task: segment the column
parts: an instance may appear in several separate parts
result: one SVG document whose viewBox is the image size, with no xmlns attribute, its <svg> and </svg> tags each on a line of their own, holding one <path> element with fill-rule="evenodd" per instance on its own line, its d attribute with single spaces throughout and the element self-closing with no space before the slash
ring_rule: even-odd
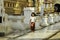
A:
<svg viewBox="0 0 60 40">
<path fill-rule="evenodd" d="M 39 0 L 35 0 L 35 12 L 38 13 L 39 11 Z"/>
<path fill-rule="evenodd" d="M 40 0 L 40 16 L 43 16 L 44 12 L 45 4 L 44 5 L 44 0 Z"/>
<path fill-rule="evenodd" d="M 6 1 L 6 7 L 8 7 L 8 3 Z"/>
<path fill-rule="evenodd" d="M 13 3 L 11 3 L 11 7 L 13 7 Z"/>
</svg>

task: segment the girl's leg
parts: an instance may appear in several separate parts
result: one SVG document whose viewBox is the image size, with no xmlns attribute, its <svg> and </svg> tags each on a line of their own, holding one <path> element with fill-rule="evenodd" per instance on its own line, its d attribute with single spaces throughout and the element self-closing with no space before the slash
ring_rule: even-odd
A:
<svg viewBox="0 0 60 40">
<path fill-rule="evenodd" d="M 32 29 L 30 30 L 34 32 L 35 30 L 35 23 L 33 22 L 32 21 L 31 26 L 30 28 Z M 33 25 L 33 26 L 32 27 L 32 25 Z"/>
<path fill-rule="evenodd" d="M 35 23 L 33 23 L 32 30 L 34 33 L 35 29 Z"/>
</svg>

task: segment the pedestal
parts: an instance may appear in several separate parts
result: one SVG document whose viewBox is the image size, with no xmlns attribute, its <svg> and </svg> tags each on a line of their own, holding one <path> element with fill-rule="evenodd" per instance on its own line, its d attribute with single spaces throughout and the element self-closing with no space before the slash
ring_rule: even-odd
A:
<svg viewBox="0 0 60 40">
<path fill-rule="evenodd" d="M 29 24 L 31 15 L 32 12 L 34 12 L 34 7 L 26 7 L 28 8 L 24 8 L 24 14 L 25 20 L 24 18 L 24 23 Z"/>
</svg>

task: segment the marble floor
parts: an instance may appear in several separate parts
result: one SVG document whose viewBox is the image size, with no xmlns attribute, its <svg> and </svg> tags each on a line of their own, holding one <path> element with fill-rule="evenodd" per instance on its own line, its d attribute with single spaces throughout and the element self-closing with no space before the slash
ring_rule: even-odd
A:
<svg viewBox="0 0 60 40">
<path fill-rule="evenodd" d="M 49 39 L 54 39 L 58 40 L 59 39 L 60 40 L 60 32 L 58 33 L 54 36 Z"/>
<path fill-rule="evenodd" d="M 57 39 L 60 38 L 60 32 L 58 32 L 59 30 L 56 30 L 56 28 L 58 29 L 57 27 L 59 27 L 60 30 L 60 23 L 56 23 L 56 24 L 52 25 L 50 27 L 47 27 L 42 30 L 36 30 L 35 32 L 31 32 L 26 34 L 26 35 L 20 36 L 13 39 L 13 38 L 15 35 L 10 35 L 5 37 L 0 37 L 0 40 L 30 40 L 31 39 L 31 40 L 34 40 L 35 39 L 35 40 L 43 40 L 43 39 L 46 39 L 49 38 L 49 40 L 51 39 Z M 21 33 L 18 33 L 16 36 Z M 52 36 L 53 34 L 55 34 L 54 36 Z M 53 27 L 53 29 L 51 28 L 50 27 Z M 56 35 L 55 33 L 57 33 Z M 50 37 L 51 35 L 52 37 Z M 56 27 L 56 28 L 55 27 Z M 57 32 L 58 32 L 58 33 Z M 11 37 L 11 38 L 10 38 Z M 50 37 L 50 38 L 49 37 Z"/>
<path fill-rule="evenodd" d="M 28 39 L 43 39 L 41 40 L 48 38 L 52 35 L 57 32 L 56 29 L 55 31 L 51 31 L 43 32 L 37 31 L 29 33 L 28 34 L 17 38 L 19 40 L 20 40 L 23 39 L 21 40 Z"/>
<path fill-rule="evenodd" d="M 43 40 L 43 38 L 46 38 L 52 35 L 54 32 L 47 32 L 47 33 L 44 33 L 42 32 L 40 33 L 40 31 L 31 32 L 31 33 L 26 34 L 26 35 L 19 37 L 15 39 L 6 38 L 6 37 L 0 37 L 0 40 L 28 40 L 28 39 L 32 39 L 33 40 L 33 39 L 39 39 L 39 40 L 41 39 L 41 40 Z M 49 40 L 51 39 L 57 39 L 60 38 L 60 32 L 56 34 L 56 35 L 50 38 Z M 34 38 L 32 39 L 32 38 Z"/>
</svg>

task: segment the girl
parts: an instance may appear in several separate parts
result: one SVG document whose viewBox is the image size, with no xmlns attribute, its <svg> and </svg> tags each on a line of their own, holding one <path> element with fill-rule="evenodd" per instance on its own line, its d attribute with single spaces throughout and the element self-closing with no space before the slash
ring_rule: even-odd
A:
<svg viewBox="0 0 60 40">
<path fill-rule="evenodd" d="M 35 30 L 35 24 L 36 20 L 35 13 L 33 11 L 30 18 L 30 27 L 32 32 L 36 31 Z"/>
</svg>

